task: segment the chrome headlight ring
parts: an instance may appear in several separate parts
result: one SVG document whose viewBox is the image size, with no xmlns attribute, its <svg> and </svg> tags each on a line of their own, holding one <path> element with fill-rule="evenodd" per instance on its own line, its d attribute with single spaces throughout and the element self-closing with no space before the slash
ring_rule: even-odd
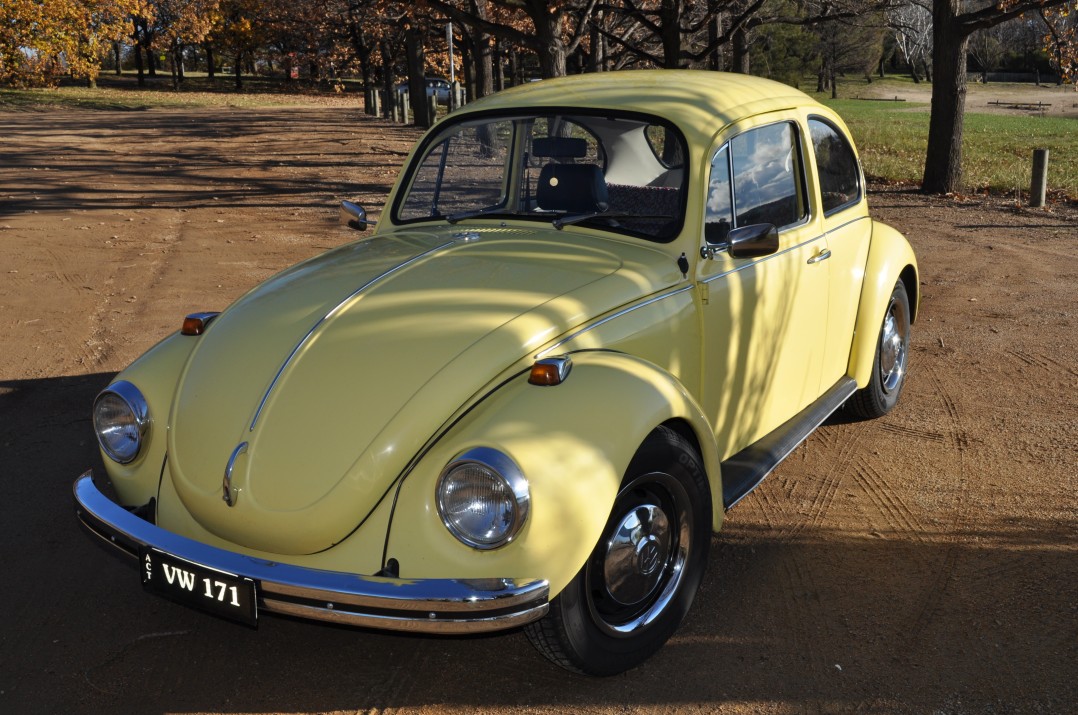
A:
<svg viewBox="0 0 1078 715">
<path fill-rule="evenodd" d="M 443 470 L 438 480 L 436 491 L 437 508 L 443 523 L 453 536 L 466 545 L 479 550 L 495 549 L 510 543 L 522 529 L 527 519 L 530 503 L 530 491 L 528 483 L 521 470 L 511 458 L 497 450 L 485 447 L 477 447 L 465 451 L 452 460 Z"/>
<path fill-rule="evenodd" d="M 122 380 L 110 385 L 98 395 L 94 402 L 93 417 L 95 432 L 102 451 L 111 459 L 120 464 L 127 464 L 135 460 L 140 453 L 150 428 L 151 423 L 148 404 L 140 391 L 132 383 Z"/>
</svg>

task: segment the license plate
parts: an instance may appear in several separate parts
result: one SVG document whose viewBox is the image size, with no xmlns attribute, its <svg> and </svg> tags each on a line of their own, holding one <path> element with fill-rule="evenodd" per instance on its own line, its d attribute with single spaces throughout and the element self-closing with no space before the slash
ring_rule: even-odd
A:
<svg viewBox="0 0 1078 715">
<path fill-rule="evenodd" d="M 253 580 L 191 562 L 152 548 L 143 548 L 140 553 L 142 584 L 146 590 L 196 608 L 253 626 L 257 624 L 256 586 Z"/>
</svg>

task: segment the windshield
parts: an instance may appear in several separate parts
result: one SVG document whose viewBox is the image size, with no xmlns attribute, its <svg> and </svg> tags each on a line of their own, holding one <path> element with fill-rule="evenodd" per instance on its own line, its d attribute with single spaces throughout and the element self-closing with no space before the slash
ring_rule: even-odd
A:
<svg viewBox="0 0 1078 715">
<path fill-rule="evenodd" d="M 415 160 L 394 208 L 397 223 L 437 220 L 455 223 L 474 220 L 516 218 L 547 222 L 558 228 L 574 224 L 665 242 L 673 239 L 680 230 L 684 215 L 685 145 L 680 132 L 660 120 L 631 113 L 555 113 L 469 118 L 442 128 Z"/>
</svg>

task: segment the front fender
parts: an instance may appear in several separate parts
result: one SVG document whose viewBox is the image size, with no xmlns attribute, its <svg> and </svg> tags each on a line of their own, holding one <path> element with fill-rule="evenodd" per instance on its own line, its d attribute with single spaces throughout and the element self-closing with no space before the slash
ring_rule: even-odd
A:
<svg viewBox="0 0 1078 715">
<path fill-rule="evenodd" d="M 198 337 L 184 336 L 177 332 L 163 339 L 119 374 L 113 381 L 126 380 L 135 385 L 147 401 L 151 423 L 147 438 L 139 455 L 130 464 L 122 465 L 111 460 L 102 451 L 102 459 L 117 495 L 124 505 L 142 505 L 157 496 L 162 466 L 166 451 L 166 429 L 178 378 L 197 341 Z"/>
<path fill-rule="evenodd" d="M 849 375 L 855 379 L 859 388 L 864 388 L 870 382 L 874 355 L 881 325 L 892 292 L 897 281 L 902 278 L 910 300 L 911 322 L 915 320 L 919 305 L 919 284 L 916 257 L 907 239 L 896 230 L 882 223 L 874 221 L 870 246 L 865 268 L 848 371 Z"/>
<path fill-rule="evenodd" d="M 629 462 L 646 436 L 660 424 L 678 419 L 695 433 L 711 481 L 716 530 L 720 527 L 723 511 L 718 463 L 712 431 L 697 404 L 673 377 L 650 363 L 622 353 L 584 352 L 573 354 L 574 366 L 565 382 L 552 388 L 529 385 L 526 373 L 518 376 L 486 398 L 453 427 L 423 458 L 399 486 L 385 554 L 399 563 L 401 578 L 438 577 L 465 578 L 504 577 L 547 578 L 552 596 L 561 591 L 582 567 L 601 535 Z M 443 467 L 464 450 L 479 446 L 493 447 L 511 457 L 524 472 L 530 486 L 530 514 L 522 532 L 509 544 L 493 551 L 479 551 L 458 542 L 441 522 L 435 500 L 436 481 Z"/>
</svg>

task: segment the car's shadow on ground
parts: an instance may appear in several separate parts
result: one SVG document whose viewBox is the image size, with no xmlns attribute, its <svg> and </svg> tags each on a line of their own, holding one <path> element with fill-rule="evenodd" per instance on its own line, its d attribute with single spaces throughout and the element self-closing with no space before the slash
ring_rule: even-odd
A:
<svg viewBox="0 0 1078 715">
<path fill-rule="evenodd" d="M 961 542 L 948 538 L 945 525 L 903 537 L 881 533 L 878 538 L 821 529 L 782 532 L 730 517 L 726 529 L 714 541 L 709 571 L 689 619 L 658 656 L 629 674 L 601 680 L 572 675 L 544 661 L 519 633 L 473 638 L 418 638 L 266 617 L 258 631 L 223 621 L 143 593 L 136 571 L 98 549 L 77 527 L 70 492 L 74 477 L 99 463 L 90 421 L 92 398 L 113 376 L 103 374 L 0 382 L 0 443 L 2 454 L 4 588 L 0 608 L 11 623 L 0 651 L 0 709 L 6 712 L 377 712 L 397 708 L 464 710 L 528 707 L 543 711 L 574 712 L 619 703 L 711 712 L 730 702 L 768 703 L 824 711 L 918 712 L 932 703 L 951 702 L 960 709 L 962 695 L 980 686 L 951 679 L 951 664 L 976 656 L 1016 678 L 1048 687 L 1028 694 L 1007 693 L 1007 702 L 1050 712 L 1067 707 L 1051 695 L 1069 691 L 1064 667 L 1045 673 L 1036 653 L 1075 653 L 1074 624 L 1061 624 L 1053 615 L 1074 611 L 1069 594 L 1047 592 L 1035 575 L 1073 571 L 1073 555 L 1056 547 L 1077 533 L 1074 519 L 1042 524 L 985 523 Z M 1006 607 L 1025 614 L 998 629 L 975 623 Z M 928 589 L 909 588 L 909 574 L 939 573 Z M 903 678 L 881 684 L 877 675 L 892 669 Z M 1000 586 L 999 573 L 1012 573 L 1009 586 Z M 870 572 L 843 565 L 879 564 Z M 791 629 L 790 610 L 802 615 Z"/>
</svg>

